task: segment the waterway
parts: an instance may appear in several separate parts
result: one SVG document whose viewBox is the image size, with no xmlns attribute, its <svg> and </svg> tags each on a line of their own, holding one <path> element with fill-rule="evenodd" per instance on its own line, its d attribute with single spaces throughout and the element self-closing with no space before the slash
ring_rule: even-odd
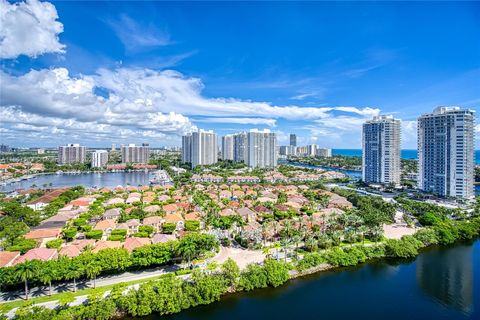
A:
<svg viewBox="0 0 480 320">
<path fill-rule="evenodd" d="M 0 192 L 7 192 L 18 189 L 26 189 L 35 186 L 40 188 L 46 186 L 50 188 L 68 187 L 80 185 L 87 187 L 115 187 L 119 185 L 125 186 L 130 185 L 134 186 L 143 185 L 148 185 L 153 177 L 153 172 L 137 171 L 131 172 L 110 172 L 96 173 L 56 174 L 40 175 L 30 179 L 8 184 L 0 187 Z"/>
<path fill-rule="evenodd" d="M 444 319 L 455 320 L 480 319 L 480 240 L 472 244 L 457 245 L 453 247 L 428 249 L 412 261 L 393 262 L 379 261 L 355 267 L 320 273 L 296 279 L 281 287 L 256 290 L 252 292 L 231 294 L 224 297 L 219 302 L 190 309 L 169 317 L 149 316 L 148 320 L 166 319 L 173 320 L 223 320 L 308 319 L 387 319 L 392 320 L 433 319 L 437 320 Z"/>
</svg>

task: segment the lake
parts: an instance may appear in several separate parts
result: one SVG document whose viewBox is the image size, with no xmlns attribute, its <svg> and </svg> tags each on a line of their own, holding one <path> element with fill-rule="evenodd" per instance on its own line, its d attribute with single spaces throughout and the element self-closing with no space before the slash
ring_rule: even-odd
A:
<svg viewBox="0 0 480 320">
<path fill-rule="evenodd" d="M 480 240 L 473 243 L 446 248 L 434 248 L 426 250 L 413 261 L 395 263 L 380 261 L 359 266 L 321 273 L 294 280 L 281 287 L 257 290 L 252 292 L 226 295 L 219 302 L 190 309 L 169 317 L 152 316 L 145 318 L 151 320 L 158 319 L 181 320 L 193 319 L 202 320 L 228 320 L 303 319 L 386 319 L 392 320 L 431 319 L 480 319 Z"/>
<path fill-rule="evenodd" d="M 30 179 L 9 184 L 4 186 L 0 186 L 0 192 L 7 192 L 18 189 L 24 189 L 31 188 L 33 184 L 40 188 L 45 184 L 51 184 L 49 187 L 57 188 L 62 187 L 68 187 L 80 185 L 87 187 L 115 187 L 119 185 L 125 186 L 128 185 L 136 186 L 141 185 L 148 185 L 153 177 L 153 172 L 137 171 L 131 172 L 109 172 L 97 173 L 59 174 L 40 175 Z"/>
</svg>

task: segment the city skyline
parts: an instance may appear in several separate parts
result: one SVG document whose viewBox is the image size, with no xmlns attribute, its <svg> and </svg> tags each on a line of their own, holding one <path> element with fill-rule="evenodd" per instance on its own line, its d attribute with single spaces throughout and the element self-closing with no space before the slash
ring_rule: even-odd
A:
<svg viewBox="0 0 480 320">
<path fill-rule="evenodd" d="M 2 143 L 17 147 L 54 147 L 66 140 L 93 147 L 103 147 L 112 143 L 132 142 L 138 144 L 148 140 L 152 147 L 181 145 L 181 135 L 198 128 L 215 130 L 220 136 L 254 128 L 269 129 L 278 136 L 278 145 L 289 145 L 289 133 L 296 133 L 298 145 L 316 144 L 323 148 L 361 148 L 362 123 L 380 114 L 391 114 L 402 120 L 402 149 L 416 149 L 417 118 L 439 106 L 457 105 L 463 108 L 478 109 L 480 80 L 478 65 L 480 46 L 476 40 L 479 28 L 475 13 L 480 9 L 478 3 L 441 4 L 429 7 L 425 4 L 365 3 L 352 6 L 341 3 L 283 3 L 271 6 L 256 4 L 254 10 L 248 4 L 216 3 L 214 11 L 208 4 L 108 3 L 35 2 L 0 2 L 3 11 L 0 55 L 1 103 L 0 110 Z M 480 124 L 476 124 L 476 148 L 480 148 Z M 343 19 L 352 22 L 346 27 L 342 24 Z M 226 26 L 225 30 L 219 30 L 218 23 Z M 238 21 L 249 20 L 248 27 Z"/>
</svg>

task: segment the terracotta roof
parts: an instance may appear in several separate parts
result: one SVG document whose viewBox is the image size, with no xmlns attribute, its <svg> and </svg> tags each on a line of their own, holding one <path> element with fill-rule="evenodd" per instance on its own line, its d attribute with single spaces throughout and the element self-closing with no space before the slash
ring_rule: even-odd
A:
<svg viewBox="0 0 480 320">
<path fill-rule="evenodd" d="M 163 206 L 163 210 L 167 212 L 173 212 L 177 210 L 177 205 L 175 204 L 168 204 Z"/>
<path fill-rule="evenodd" d="M 200 220 L 200 216 L 199 214 L 195 212 L 190 212 L 192 213 L 185 214 L 185 220 L 193 220 L 197 221 Z"/>
<path fill-rule="evenodd" d="M 28 251 L 22 256 L 18 257 L 14 262 L 14 265 L 25 262 L 25 261 L 36 260 L 48 261 L 53 259 L 57 257 L 58 255 L 57 250 L 55 249 L 41 248 L 36 248 Z"/>
<path fill-rule="evenodd" d="M 128 250 L 127 251 L 131 252 L 132 251 L 136 248 L 141 247 L 146 245 L 151 244 L 151 242 L 149 238 L 130 237 L 126 239 L 124 244 L 123 245 L 124 248 Z"/>
<path fill-rule="evenodd" d="M 174 214 L 166 214 L 166 216 L 164 218 L 165 223 L 176 223 L 180 221 L 183 221 L 183 219 L 181 215 L 177 213 L 172 213 Z"/>
<path fill-rule="evenodd" d="M 47 193 L 40 197 L 34 200 L 27 203 L 28 204 L 47 203 L 49 203 L 56 198 L 62 193 L 69 189 L 63 188 L 61 189 L 56 189 L 52 191 Z"/>
<path fill-rule="evenodd" d="M 232 209 L 226 208 L 228 209 L 224 209 L 219 212 L 219 215 L 222 216 L 231 216 L 235 215 L 235 213 Z"/>
<path fill-rule="evenodd" d="M 150 205 L 152 206 L 148 206 L 143 209 L 145 212 L 154 213 L 160 211 L 161 209 L 159 205 Z"/>
<path fill-rule="evenodd" d="M 102 250 L 110 248 L 120 248 L 122 245 L 120 241 L 115 241 L 101 240 L 96 243 L 95 248 L 91 251 L 94 253 L 96 253 Z"/>
<path fill-rule="evenodd" d="M 85 247 L 89 246 L 94 247 L 95 243 L 95 240 L 93 239 L 84 239 L 80 240 L 77 240 L 72 243 L 72 245 L 74 245 L 78 247 L 80 251 L 84 249 Z"/>
<path fill-rule="evenodd" d="M 161 222 L 163 218 L 160 216 L 150 216 L 152 217 L 148 217 L 144 218 L 143 223 L 145 225 L 152 225 L 157 224 Z"/>
<path fill-rule="evenodd" d="M 168 241 L 176 240 L 176 239 L 175 235 L 169 234 L 164 234 L 158 233 L 153 236 L 152 241 L 153 244 L 169 242 Z"/>
<path fill-rule="evenodd" d="M 137 219 L 131 219 L 127 221 L 126 220 L 126 224 L 129 228 L 130 227 L 140 226 L 141 224 L 139 220 Z"/>
<path fill-rule="evenodd" d="M 14 261 L 20 256 L 20 252 L 15 251 L 13 252 L 4 251 L 0 252 L 0 267 L 7 267 L 13 265 Z"/>
<path fill-rule="evenodd" d="M 25 235 L 25 239 L 34 239 L 55 238 L 59 236 L 61 231 L 61 229 L 57 228 L 49 228 L 47 229 L 38 229 L 32 230 Z"/>
<path fill-rule="evenodd" d="M 113 229 L 114 228 L 116 224 L 115 220 L 110 219 L 107 219 L 100 221 L 95 225 L 94 229 L 97 230 L 105 230 L 111 228 Z"/>
<path fill-rule="evenodd" d="M 74 245 L 68 245 L 66 246 L 61 248 L 59 252 L 59 255 L 63 256 L 72 257 L 70 258 L 80 255 L 81 251 L 81 250 L 78 246 Z"/>
</svg>

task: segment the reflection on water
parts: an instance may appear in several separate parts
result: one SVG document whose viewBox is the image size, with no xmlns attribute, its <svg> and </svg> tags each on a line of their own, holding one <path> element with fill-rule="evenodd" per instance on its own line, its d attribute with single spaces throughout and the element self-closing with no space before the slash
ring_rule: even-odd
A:
<svg viewBox="0 0 480 320">
<path fill-rule="evenodd" d="M 44 184 L 54 188 L 81 185 L 87 187 L 115 187 L 119 185 L 127 186 L 128 185 L 136 186 L 141 185 L 148 185 L 153 176 L 152 172 L 138 171 L 133 172 L 115 172 L 93 173 L 67 174 L 59 174 L 41 175 L 30 179 L 8 184 L 4 186 L 0 186 L 0 192 L 6 192 L 18 189 L 26 189 L 33 186 L 42 187 Z"/>
<path fill-rule="evenodd" d="M 436 301 L 442 304 L 467 313 L 471 312 L 473 307 L 473 246 L 459 246 L 453 250 L 441 250 L 425 254 L 418 257 L 416 264 L 416 276 L 418 284 L 425 293 Z"/>
</svg>

